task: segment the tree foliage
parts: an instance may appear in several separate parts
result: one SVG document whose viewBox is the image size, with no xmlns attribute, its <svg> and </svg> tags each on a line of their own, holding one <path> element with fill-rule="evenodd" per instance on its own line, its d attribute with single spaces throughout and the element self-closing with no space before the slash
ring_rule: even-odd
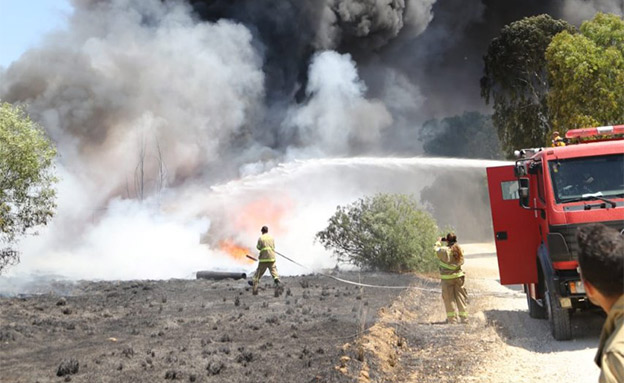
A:
<svg viewBox="0 0 624 383">
<path fill-rule="evenodd" d="M 503 27 L 500 35 L 492 40 L 484 57 L 485 73 L 481 81 L 481 96 L 489 103 L 492 98 L 494 110 L 493 121 L 506 155 L 511 157 L 514 150 L 520 147 L 531 147 L 547 142 L 551 129 L 548 109 L 547 96 L 549 89 L 545 52 L 553 37 L 563 31 L 574 33 L 575 28 L 563 20 L 556 20 L 547 15 L 541 15 L 522 19 Z"/>
<path fill-rule="evenodd" d="M 584 22 L 580 28 L 580 34 L 562 33 L 554 37 L 546 52 L 551 88 L 548 97 L 548 105 L 550 109 L 554 128 L 562 132 L 570 129 L 605 125 L 620 124 L 624 122 L 624 21 L 620 16 L 598 13 L 593 20 Z"/>
<path fill-rule="evenodd" d="M 328 249 L 332 249 L 338 261 L 351 263 L 357 266 L 390 271 L 408 271 L 412 270 L 429 271 L 435 269 L 436 264 L 432 256 L 432 247 L 435 242 L 438 231 L 435 221 L 428 213 L 420 209 L 414 197 L 401 194 L 378 194 L 372 197 L 364 197 L 347 206 L 338 206 L 334 215 L 330 218 L 328 227 L 317 233 L 316 238 Z"/>
<path fill-rule="evenodd" d="M 477 112 L 466 112 L 462 115 L 450 117 L 439 120 L 435 119 L 425 122 L 419 134 L 419 138 L 423 143 L 423 148 L 427 154 L 438 156 L 465 158 L 474 158 L 497 159 L 502 157 L 499 139 L 492 123 L 491 117 Z"/>
<path fill-rule="evenodd" d="M 7 103 L 0 103 L 0 242 L 10 245 L 15 242 L 18 237 L 27 234 L 28 230 L 37 226 L 47 224 L 54 214 L 56 193 L 53 186 L 56 181 L 54 174 L 54 160 L 56 151 L 41 127 L 30 119 L 23 108 L 17 107 Z M 17 256 L 16 251 L 9 249 L 0 251 L 0 271 L 7 264 L 15 260 Z"/>
</svg>

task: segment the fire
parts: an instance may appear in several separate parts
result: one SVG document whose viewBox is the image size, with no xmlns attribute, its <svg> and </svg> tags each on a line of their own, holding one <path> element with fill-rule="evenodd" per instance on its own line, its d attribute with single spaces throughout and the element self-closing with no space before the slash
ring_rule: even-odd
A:
<svg viewBox="0 0 624 383">
<path fill-rule="evenodd" d="M 265 225 L 269 227 L 270 233 L 278 236 L 286 230 L 285 221 L 294 204 L 290 197 L 286 195 L 274 193 L 271 198 L 267 196 L 262 196 L 242 202 L 236 206 L 229 206 L 227 213 L 228 219 L 214 225 L 206 236 L 207 241 L 213 248 L 215 247 L 238 263 L 248 265 L 255 262 L 245 256 L 250 255 L 257 258 L 258 254 L 255 248 L 242 246 L 239 243 L 250 243 L 254 246 L 260 233 L 260 228 Z"/>
<path fill-rule="evenodd" d="M 251 263 L 254 261 L 246 257 L 247 254 L 251 254 L 249 248 L 243 247 L 238 245 L 232 240 L 227 239 L 219 242 L 219 249 L 223 252 L 231 257 L 235 260 L 240 263 Z"/>
<path fill-rule="evenodd" d="M 294 203 L 288 195 L 275 195 L 271 198 L 267 197 L 258 198 L 248 203 L 240 209 L 242 213 L 233 221 L 236 228 L 245 232 L 251 233 L 255 233 L 259 232 L 260 228 L 265 225 L 269 226 L 271 233 L 278 234 L 285 231 L 285 227 L 283 221 L 288 212 L 292 211 Z"/>
</svg>

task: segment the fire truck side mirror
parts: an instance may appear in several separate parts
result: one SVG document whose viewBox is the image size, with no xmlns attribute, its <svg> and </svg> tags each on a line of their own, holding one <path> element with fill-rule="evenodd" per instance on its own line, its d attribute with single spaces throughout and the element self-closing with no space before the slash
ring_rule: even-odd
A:
<svg viewBox="0 0 624 383">
<path fill-rule="evenodd" d="M 525 208 L 529 208 L 530 195 L 529 190 L 529 180 L 526 178 L 521 178 L 518 180 L 519 184 L 518 192 L 519 198 L 519 203 L 521 207 Z"/>
<path fill-rule="evenodd" d="M 514 167 L 514 173 L 515 177 L 519 177 L 527 175 L 526 174 L 526 169 L 524 163 L 519 162 L 521 163 L 516 163 Z"/>
</svg>

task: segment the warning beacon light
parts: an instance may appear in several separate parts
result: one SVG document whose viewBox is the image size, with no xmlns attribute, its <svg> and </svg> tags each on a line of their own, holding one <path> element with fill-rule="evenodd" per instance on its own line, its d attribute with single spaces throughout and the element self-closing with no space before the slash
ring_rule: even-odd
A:
<svg viewBox="0 0 624 383">
<path fill-rule="evenodd" d="M 596 137 L 603 135 L 619 135 L 624 134 L 624 125 L 615 125 L 613 126 L 607 126 L 588 128 L 575 129 L 567 131 L 565 137 L 569 139 L 574 138 Z"/>
</svg>

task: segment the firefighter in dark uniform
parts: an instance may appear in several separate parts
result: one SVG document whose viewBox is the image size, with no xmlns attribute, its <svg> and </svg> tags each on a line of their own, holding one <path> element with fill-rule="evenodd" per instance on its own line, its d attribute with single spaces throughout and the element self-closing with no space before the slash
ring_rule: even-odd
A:
<svg viewBox="0 0 624 383">
<path fill-rule="evenodd" d="M 258 259 L 258 266 L 252 280 L 253 295 L 258 295 L 258 284 L 260 279 L 268 268 L 274 281 L 276 292 L 280 292 L 281 288 L 279 277 L 275 263 L 275 245 L 273 237 L 268 232 L 268 227 L 264 225 L 261 229 L 261 235 L 257 243 L 257 248 L 260 252 Z"/>
<path fill-rule="evenodd" d="M 464 262 L 463 251 L 457 243 L 457 236 L 453 233 L 448 233 L 445 238 L 440 238 L 436 243 L 434 248 L 438 258 L 441 281 L 442 296 L 446 312 L 447 323 L 457 323 L 458 318 L 463 323 L 467 323 L 468 319 L 467 302 L 467 293 L 464 287 L 465 275 L 461 268 Z M 447 242 L 445 246 L 441 245 L 443 241 Z M 455 304 L 457 307 L 457 312 L 455 309 Z"/>
</svg>

